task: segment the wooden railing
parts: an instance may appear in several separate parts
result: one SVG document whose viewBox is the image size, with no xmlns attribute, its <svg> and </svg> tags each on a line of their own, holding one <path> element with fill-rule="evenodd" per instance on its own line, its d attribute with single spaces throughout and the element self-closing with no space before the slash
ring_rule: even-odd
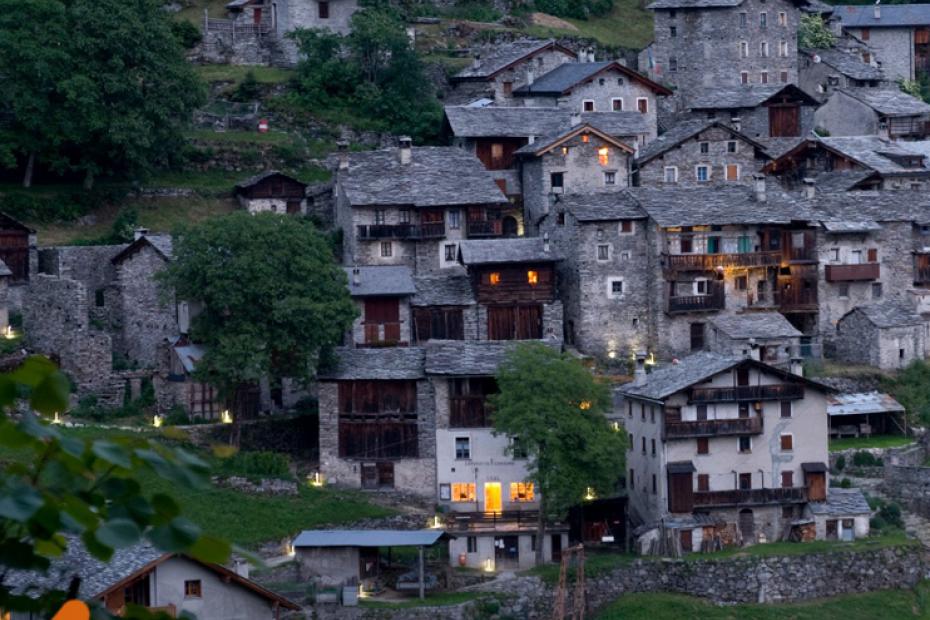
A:
<svg viewBox="0 0 930 620">
<path fill-rule="evenodd" d="M 467 233 L 469 237 L 490 237 L 502 235 L 502 220 L 492 220 L 482 221 L 478 221 L 469 221 L 467 224 Z"/>
<path fill-rule="evenodd" d="M 802 502 L 807 502 L 807 489 L 802 487 L 791 487 L 789 488 L 770 488 L 720 491 L 703 491 L 693 492 L 693 507 L 718 506 L 757 505 Z"/>
<path fill-rule="evenodd" d="M 664 437 L 670 439 L 738 435 L 759 434 L 763 432 L 763 418 L 759 415 L 754 417 L 729 419 L 674 422 L 666 422 L 664 432 Z"/>
<path fill-rule="evenodd" d="M 363 323 L 364 337 L 364 345 L 370 347 L 396 346 L 401 344 L 401 322 L 388 322 L 384 323 Z"/>
<path fill-rule="evenodd" d="M 825 277 L 827 282 L 861 281 L 874 280 L 880 278 L 880 264 L 876 262 L 875 263 L 853 264 L 829 264 L 825 266 Z"/>
<path fill-rule="evenodd" d="M 792 383 L 781 384 L 708 388 L 691 388 L 690 403 L 733 402 L 745 401 L 749 402 L 771 400 L 792 400 L 804 398 L 804 389 L 803 385 Z"/>
<path fill-rule="evenodd" d="M 494 530 L 502 527 L 521 528 L 533 528 L 537 526 L 539 515 L 538 510 L 528 510 L 524 511 L 482 512 L 449 512 L 446 517 L 446 528 L 451 531 L 478 530 Z"/>
<path fill-rule="evenodd" d="M 805 246 L 796 248 L 792 247 L 787 250 L 789 260 L 794 261 L 815 261 L 818 259 L 815 246 Z"/>
<path fill-rule="evenodd" d="M 487 396 L 452 396 L 450 400 L 450 420 L 449 424 L 451 428 L 479 428 L 491 426 L 490 412 L 491 408 L 487 402 Z"/>
<path fill-rule="evenodd" d="M 265 35 L 272 32 L 272 25 L 270 20 L 264 20 L 259 23 L 250 22 L 243 20 L 237 20 L 206 18 L 204 22 L 207 33 L 227 33 L 233 36 L 248 36 Z"/>
<path fill-rule="evenodd" d="M 715 269 L 719 266 L 726 267 L 762 267 L 779 265 L 782 256 L 780 251 L 729 253 L 717 254 L 666 254 L 668 268 L 674 270 L 691 270 L 710 271 Z"/>
<path fill-rule="evenodd" d="M 818 302 L 817 289 L 812 287 L 806 290 L 800 289 L 786 290 L 776 290 L 774 296 L 775 304 L 784 310 L 795 310 L 816 309 Z"/>
<path fill-rule="evenodd" d="M 444 222 L 417 225 L 409 224 L 383 225 L 357 225 L 358 239 L 365 240 L 394 239 L 420 239 L 441 238 L 445 236 Z"/>
<path fill-rule="evenodd" d="M 723 286 L 712 286 L 710 293 L 706 295 L 673 296 L 668 298 L 668 313 L 694 312 L 722 310 L 725 308 L 725 298 Z"/>
</svg>

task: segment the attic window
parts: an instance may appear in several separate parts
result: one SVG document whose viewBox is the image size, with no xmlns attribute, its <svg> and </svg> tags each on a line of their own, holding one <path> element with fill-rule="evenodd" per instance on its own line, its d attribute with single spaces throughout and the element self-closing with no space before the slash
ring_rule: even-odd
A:
<svg viewBox="0 0 930 620">
<path fill-rule="evenodd" d="M 500 272 L 493 272 L 489 274 L 489 281 L 492 286 L 496 286 L 500 284 L 501 280 L 501 276 Z"/>
<path fill-rule="evenodd" d="M 529 270 L 527 273 L 527 281 L 529 285 L 534 286 L 538 284 L 539 280 L 539 276 L 538 271 L 533 270 Z"/>
<path fill-rule="evenodd" d="M 582 137 L 582 142 L 585 143 L 589 143 L 590 139 L 590 138 L 589 134 L 583 134 Z"/>
<path fill-rule="evenodd" d="M 562 156 L 565 157 L 569 154 L 569 147 L 565 146 L 564 145 L 561 149 Z"/>
<path fill-rule="evenodd" d="M 609 149 L 606 145 L 598 149 L 598 161 L 601 166 L 605 166 L 609 165 Z"/>
<path fill-rule="evenodd" d="M 583 112 L 595 112 L 595 102 L 592 100 L 584 100 L 583 103 Z"/>
</svg>

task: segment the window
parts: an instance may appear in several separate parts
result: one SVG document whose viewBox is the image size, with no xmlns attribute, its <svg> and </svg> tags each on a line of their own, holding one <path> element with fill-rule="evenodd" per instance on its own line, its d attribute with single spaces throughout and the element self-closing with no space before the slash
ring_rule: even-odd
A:
<svg viewBox="0 0 930 620">
<path fill-rule="evenodd" d="M 329 5 L 329 1 L 318 1 L 318 19 L 328 19 L 330 16 Z"/>
<path fill-rule="evenodd" d="M 623 279 L 619 278 L 612 278 L 608 280 L 608 298 L 617 298 L 623 295 L 624 291 L 624 283 Z"/>
<path fill-rule="evenodd" d="M 792 401 L 780 401 L 780 414 L 781 418 L 792 418 Z"/>
<path fill-rule="evenodd" d="M 710 167 L 706 165 L 698 165 L 696 169 L 695 175 L 698 182 L 708 182 L 710 179 Z"/>
<path fill-rule="evenodd" d="M 646 454 L 647 452 L 647 445 L 646 438 L 642 436 L 641 441 L 641 448 L 642 454 Z M 643 418 L 644 420 L 644 415 Z"/>
<path fill-rule="evenodd" d="M 656 456 L 656 441 L 653 437 L 653 439 L 651 439 L 651 454 L 652 456 Z"/>
<path fill-rule="evenodd" d="M 748 490 L 752 489 L 752 473 L 740 473 L 738 479 L 738 485 L 740 490 Z"/>
<path fill-rule="evenodd" d="M 598 156 L 598 161 L 601 166 L 605 166 L 609 165 L 609 158 L 610 152 L 609 147 L 604 146 L 597 149 Z"/>
<path fill-rule="evenodd" d="M 672 25 L 669 29 L 669 34 L 671 38 L 673 38 L 677 37 L 677 27 L 673 26 Z"/>
<path fill-rule="evenodd" d="M 744 402 L 738 404 L 738 418 L 749 418 L 749 404 Z M 745 385 L 742 382 L 741 385 Z"/>
<path fill-rule="evenodd" d="M 604 173 L 604 182 L 606 186 L 612 186 L 616 185 L 616 172 L 610 171 Z"/>
<path fill-rule="evenodd" d="M 838 296 L 841 298 L 849 298 L 849 284 L 845 282 L 841 282 L 838 286 Z"/>
<path fill-rule="evenodd" d="M 664 168 L 664 183 L 678 183 L 678 168 L 675 166 L 668 166 Z"/>
<path fill-rule="evenodd" d="M 672 55 L 669 59 L 669 71 L 672 72 L 677 72 L 678 70 L 678 64 L 677 57 L 673 56 Z"/>
<path fill-rule="evenodd" d="M 384 209 L 376 209 L 375 212 L 375 225 L 384 225 L 386 222 L 386 214 Z"/>
<path fill-rule="evenodd" d="M 623 111 L 623 102 L 622 98 L 613 98 L 611 101 L 612 107 L 612 111 Z"/>
<path fill-rule="evenodd" d="M 455 440 L 455 452 L 457 460 L 470 460 L 470 438 L 466 437 L 457 437 Z"/>
<path fill-rule="evenodd" d="M 697 438 L 697 454 L 702 455 L 709 454 L 709 438 L 704 437 L 700 438 Z"/>
<path fill-rule="evenodd" d="M 707 295 L 709 291 L 709 281 L 705 278 L 698 278 L 693 283 L 693 295 Z"/>
<path fill-rule="evenodd" d="M 767 41 L 761 41 L 760 44 L 760 56 L 764 58 L 769 57 L 769 45 Z"/>
<path fill-rule="evenodd" d="M 748 85 L 749 83 L 749 74 L 747 71 L 744 71 L 740 72 L 740 83 L 743 85 Z"/>
<path fill-rule="evenodd" d="M 706 421 L 708 418 L 707 404 L 697 404 L 696 407 L 696 419 L 699 421 Z"/>
<path fill-rule="evenodd" d="M 838 248 L 831 248 L 830 251 L 831 261 L 839 262 L 840 258 L 840 249 Z"/>
<path fill-rule="evenodd" d="M 489 283 L 493 286 L 499 285 L 501 281 L 501 276 L 500 272 L 493 272 L 489 274 Z"/>
<path fill-rule="evenodd" d="M 870 29 L 868 28 L 862 28 L 860 33 L 860 37 L 862 41 L 869 41 L 870 39 Z"/>
<path fill-rule="evenodd" d="M 743 28 L 747 27 L 748 19 L 747 13 L 743 12 L 739 13 L 739 26 Z"/>
<path fill-rule="evenodd" d="M 748 275 L 739 275 L 734 278 L 734 286 L 737 291 L 746 291 L 748 288 Z"/>
<path fill-rule="evenodd" d="M 629 450 L 633 450 L 635 445 L 635 441 L 633 433 L 629 433 Z"/>
<path fill-rule="evenodd" d="M 393 246 L 392 242 L 388 241 L 386 242 L 381 242 L 380 247 L 380 255 L 384 258 L 388 258 L 393 256 Z"/>
<path fill-rule="evenodd" d="M 878 282 L 874 282 L 871 286 L 871 294 L 873 299 L 880 299 L 882 296 L 882 283 Z"/>
<path fill-rule="evenodd" d="M 765 29 L 767 26 L 767 13 L 765 12 L 761 12 L 759 18 L 759 23 L 760 29 Z"/>
<path fill-rule="evenodd" d="M 787 433 L 780 435 L 780 447 L 781 451 L 793 451 L 793 435 Z"/>
<path fill-rule="evenodd" d="M 633 404 L 632 402 L 628 402 L 628 417 L 632 418 L 633 414 Z"/>
<path fill-rule="evenodd" d="M 562 226 L 564 226 L 566 220 L 565 215 L 565 211 L 559 211 L 557 215 L 557 225 Z"/>
<path fill-rule="evenodd" d="M 786 71 L 781 71 L 780 74 L 780 82 L 785 83 L 789 82 L 788 77 L 788 72 Z"/>
<path fill-rule="evenodd" d="M 476 483 L 452 483 L 452 502 L 472 502 L 476 501 Z"/>
<path fill-rule="evenodd" d="M 410 209 L 400 209 L 400 219 L 401 223 L 406 224 L 410 223 Z"/>
<path fill-rule="evenodd" d="M 736 141 L 727 141 L 727 153 L 732 153 L 730 154 L 737 153 L 738 151 L 738 142 Z"/>
<path fill-rule="evenodd" d="M 767 71 L 763 71 L 761 72 L 760 73 L 760 83 L 763 84 L 768 84 L 768 73 Z"/>
<path fill-rule="evenodd" d="M 449 229 L 459 229 L 461 226 L 461 212 L 457 209 L 453 209 L 448 211 Z"/>
<path fill-rule="evenodd" d="M 534 270 L 527 270 L 527 282 L 530 286 L 534 286 L 538 285 L 539 281 L 539 275 L 538 271 Z"/>
<path fill-rule="evenodd" d="M 649 111 L 648 98 L 637 98 L 637 110 L 643 114 L 647 114 Z"/>
<path fill-rule="evenodd" d="M 781 41 L 779 44 L 779 57 L 788 57 L 788 41 Z"/>
<path fill-rule="evenodd" d="M 741 453 L 751 453 L 751 437 L 738 437 L 738 451 Z"/>
<path fill-rule="evenodd" d="M 868 52 L 863 52 L 862 55 L 862 59 L 865 64 L 871 64 L 871 54 Z"/>
<path fill-rule="evenodd" d="M 531 502 L 535 500 L 534 489 L 534 484 L 531 482 L 512 482 L 510 485 L 510 498 L 511 502 Z"/>
<path fill-rule="evenodd" d="M 787 26 L 787 13 L 785 12 L 779 12 L 778 15 L 777 19 L 778 25 L 783 27 Z"/>
<path fill-rule="evenodd" d="M 511 438 L 511 452 L 514 459 L 527 459 L 529 452 L 525 441 L 518 437 Z"/>
<path fill-rule="evenodd" d="M 708 154 L 709 152 L 709 142 L 700 142 L 699 145 L 699 152 L 702 154 Z"/>
<path fill-rule="evenodd" d="M 564 172 L 554 172 L 550 174 L 550 184 L 553 190 L 558 189 L 564 189 Z"/>
<path fill-rule="evenodd" d="M 599 244 L 597 247 L 597 261 L 605 261 L 609 260 L 610 248 L 610 244 Z"/>
<path fill-rule="evenodd" d="M 654 473 L 652 476 L 652 493 L 653 495 L 657 494 L 657 477 Z"/>
<path fill-rule="evenodd" d="M 734 182 L 739 181 L 740 175 L 740 170 L 738 164 L 726 164 L 725 167 L 725 175 L 726 181 L 730 182 Z"/>
<path fill-rule="evenodd" d="M 709 491 L 709 474 L 697 474 L 697 490 L 700 492 L 705 492 Z"/>
<path fill-rule="evenodd" d="M 633 468 L 629 468 L 629 473 L 628 488 L 633 489 L 635 485 L 635 472 Z"/>
<path fill-rule="evenodd" d="M 583 112 L 595 112 L 595 102 L 592 100 L 584 100 L 582 106 Z"/>
<path fill-rule="evenodd" d="M 749 45 L 747 41 L 739 41 L 739 53 L 741 58 L 748 58 L 749 54 Z"/>
<path fill-rule="evenodd" d="M 509 81 L 505 81 L 507 82 L 503 82 L 503 92 L 505 96 L 510 96 L 512 95 L 513 87 L 513 83 Z"/>
<path fill-rule="evenodd" d="M 95 292 L 95 307 L 105 307 L 105 289 L 96 289 Z"/>
<path fill-rule="evenodd" d="M 877 252 L 878 252 L 877 248 L 871 248 L 867 250 L 867 259 L 869 263 L 873 263 L 878 262 L 878 256 Z"/>
<path fill-rule="evenodd" d="M 447 501 L 451 500 L 451 484 L 439 484 L 439 499 L 443 501 Z"/>
<path fill-rule="evenodd" d="M 457 244 L 444 244 L 444 257 L 446 262 L 452 262 L 456 261 L 456 256 Z"/>
<path fill-rule="evenodd" d="M 202 587 L 201 580 L 186 580 L 184 583 L 184 594 L 185 598 L 202 598 Z"/>
<path fill-rule="evenodd" d="M 477 553 L 477 537 L 473 536 L 468 536 L 466 539 L 467 549 L 467 553 Z"/>
<path fill-rule="evenodd" d="M 676 19 L 677 15 L 677 11 L 675 9 L 671 9 L 673 10 L 670 10 L 668 15 L 669 17 L 669 19 Z"/>
<path fill-rule="evenodd" d="M 789 471 L 782 471 L 781 474 L 781 484 L 782 488 L 790 488 L 794 486 L 793 479 L 793 472 Z"/>
</svg>

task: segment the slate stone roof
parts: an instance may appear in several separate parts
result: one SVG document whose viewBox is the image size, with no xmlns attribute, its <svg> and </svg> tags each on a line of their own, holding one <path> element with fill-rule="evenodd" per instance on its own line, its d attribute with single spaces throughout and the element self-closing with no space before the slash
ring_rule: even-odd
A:
<svg viewBox="0 0 930 620">
<path fill-rule="evenodd" d="M 553 210 L 565 209 L 581 222 L 614 221 L 630 219 L 644 219 L 648 216 L 638 205 L 636 201 L 625 191 L 615 192 L 602 192 L 587 194 L 571 194 L 560 197 Z"/>
<path fill-rule="evenodd" d="M 361 266 L 354 268 L 350 267 L 344 268 L 347 275 L 350 294 L 357 297 L 370 296 L 403 296 L 415 294 L 416 290 L 413 279 L 412 268 L 404 266 Z M 356 284 L 356 269 L 358 282 Z"/>
<path fill-rule="evenodd" d="M 881 303 L 862 305 L 855 308 L 839 320 L 841 321 L 854 312 L 860 312 L 874 325 L 879 328 L 889 328 L 922 325 L 923 321 L 919 314 L 910 306 L 903 303 L 892 301 L 886 301 Z"/>
<path fill-rule="evenodd" d="M 410 303 L 414 306 L 468 306 L 476 303 L 470 279 L 467 275 L 459 275 L 449 276 L 444 275 L 440 276 L 419 276 L 415 278 L 416 293 Z"/>
<path fill-rule="evenodd" d="M 786 90 L 802 101 L 804 105 L 820 105 L 817 101 L 796 86 L 790 85 L 771 85 L 767 86 L 759 85 L 729 88 L 708 88 L 698 92 L 688 100 L 689 109 L 730 109 L 755 108 L 775 96 Z"/>
<path fill-rule="evenodd" d="M 876 136 L 850 136 L 846 137 L 822 137 L 814 139 L 835 150 L 882 174 L 887 174 L 911 170 L 922 171 L 926 170 L 925 166 L 915 167 L 903 166 L 889 156 L 907 157 L 924 156 L 919 152 L 913 151 L 907 148 L 906 143 L 892 141 Z"/>
<path fill-rule="evenodd" d="M 629 383 L 618 388 L 619 392 L 626 395 L 656 400 L 662 400 L 697 383 L 735 366 L 748 358 L 736 356 L 725 356 L 708 352 L 700 352 L 681 359 L 676 363 L 672 363 L 659 367 L 648 374 L 643 382 L 639 384 Z"/>
<path fill-rule="evenodd" d="M 781 137 L 773 138 L 759 138 L 758 142 L 763 146 L 767 153 L 771 158 L 775 159 L 794 148 L 801 142 L 807 139 L 802 137 Z"/>
<path fill-rule="evenodd" d="M 645 145 L 639 152 L 636 162 L 641 165 L 677 146 L 689 139 L 712 127 L 719 127 L 725 129 L 734 137 L 757 148 L 762 151 L 768 153 L 763 145 L 749 138 L 728 125 L 717 121 L 696 118 L 680 121 L 672 126 L 664 133 Z"/>
<path fill-rule="evenodd" d="M 930 224 L 930 198 L 922 193 L 905 190 L 884 190 L 879 192 L 864 192 L 856 191 L 839 194 L 818 193 L 813 203 L 814 215 L 821 221 L 838 221 L 861 222 L 872 220 L 876 222 L 909 221 L 918 224 Z"/>
<path fill-rule="evenodd" d="M 420 347 L 352 348 L 335 349 L 334 354 L 337 360 L 333 368 L 321 369 L 319 376 L 320 381 L 345 380 L 414 380 L 424 378 L 425 353 Z"/>
<path fill-rule="evenodd" d="M 459 257 L 463 265 L 470 266 L 491 264 L 556 262 L 562 259 L 554 253 L 552 247 L 546 248 L 546 243 L 541 237 L 515 238 L 461 241 L 459 248 Z"/>
<path fill-rule="evenodd" d="M 825 49 L 804 49 L 799 51 L 812 58 L 818 57 L 820 61 L 836 70 L 841 74 L 857 80 L 885 80 L 885 75 L 881 69 L 864 62 L 859 54 L 845 51 L 835 48 Z"/>
<path fill-rule="evenodd" d="M 847 489 L 832 487 L 828 490 L 826 502 L 810 502 L 808 506 L 813 514 L 818 515 L 839 516 L 846 515 L 867 515 L 872 512 L 862 492 L 855 488 Z"/>
<path fill-rule="evenodd" d="M 880 231 L 882 227 L 879 223 L 873 220 L 866 219 L 862 219 L 857 221 L 847 220 L 841 220 L 837 221 L 829 220 L 822 220 L 821 224 L 827 233 L 840 234 L 859 233 Z"/>
<path fill-rule="evenodd" d="M 648 78 L 615 61 L 602 61 L 598 62 L 573 62 L 563 63 L 547 73 L 536 78 L 532 84 L 527 84 L 513 91 L 515 96 L 535 96 L 540 95 L 557 96 L 570 91 L 576 86 L 592 78 L 599 73 L 608 69 L 618 71 L 631 79 L 646 85 L 659 94 L 672 94 L 666 88 L 653 82 Z"/>
<path fill-rule="evenodd" d="M 691 9 L 714 8 L 727 8 L 740 6 L 744 0 L 657 0 L 645 7 L 652 10 L 671 9 Z M 803 9 L 810 11 L 823 12 L 829 12 L 830 7 L 817 0 L 795 0 L 794 4 L 798 5 Z"/>
<path fill-rule="evenodd" d="M 552 40 L 533 40 L 525 39 L 494 47 L 492 52 L 481 57 L 476 66 L 471 66 L 461 71 L 453 77 L 453 81 L 486 80 L 520 60 L 550 46 L 565 50 L 567 55 L 575 56 L 568 49 L 558 45 Z"/>
<path fill-rule="evenodd" d="M 398 149 L 382 150 L 349 154 L 349 170 L 339 170 L 338 182 L 352 206 L 397 206 L 434 207 L 454 205 L 510 204 L 475 155 L 456 147 L 413 147 L 409 164 L 400 164 Z"/>
<path fill-rule="evenodd" d="M 590 125 L 584 123 L 570 128 L 558 134 L 542 137 L 531 144 L 528 144 L 515 151 L 515 155 L 521 155 L 540 156 L 563 141 L 583 133 L 589 133 L 597 136 L 601 139 L 625 151 L 631 155 L 636 152 L 635 148 Z"/>
<path fill-rule="evenodd" d="M 677 226 L 727 224 L 787 224 L 795 220 L 816 219 L 816 215 L 802 199 L 774 191 L 770 186 L 767 190 L 767 203 L 758 202 L 752 189 L 741 187 L 730 187 L 718 186 L 695 188 L 651 188 L 639 187 L 626 190 L 633 200 L 661 227 Z"/>
<path fill-rule="evenodd" d="M 872 28 L 891 27 L 924 26 L 930 25 L 930 5 L 924 4 L 881 5 L 880 18 L 875 20 L 873 7 L 870 3 L 863 5 L 838 5 L 833 7 L 833 13 L 842 23 L 842 27 L 867 27 Z"/>
<path fill-rule="evenodd" d="M 713 318 L 709 321 L 714 327 L 733 339 L 749 339 L 753 338 L 763 340 L 771 338 L 799 337 L 803 334 L 793 326 L 784 315 L 778 312 L 753 312 L 744 314 L 722 315 Z"/>
<path fill-rule="evenodd" d="M 306 187 L 307 184 L 291 176 L 276 170 L 267 170 L 234 185 L 236 190 L 242 190 L 253 186 L 273 176 L 281 176 L 289 179 Z"/>
<path fill-rule="evenodd" d="M 869 178 L 876 174 L 870 170 L 855 171 L 853 170 L 824 172 L 814 177 L 814 182 L 818 192 L 826 192 L 830 193 L 850 191 L 854 189 Z"/>
<path fill-rule="evenodd" d="M 829 416 L 838 416 L 883 413 L 905 413 L 905 408 L 889 394 L 874 391 L 872 392 L 835 394 L 828 397 L 827 411 Z"/>
<path fill-rule="evenodd" d="M 547 136 L 557 134 L 572 127 L 572 111 L 566 109 L 550 107 L 486 107 L 446 106 L 445 111 L 446 117 L 455 136 L 467 138 L 502 137 L 527 138 L 531 136 Z M 644 116 L 638 112 L 627 111 L 623 112 L 604 112 L 584 113 L 580 116 L 582 121 L 614 137 L 646 134 L 649 130 Z"/>
<path fill-rule="evenodd" d="M 133 255 L 144 246 L 149 245 L 166 260 L 170 261 L 173 255 L 173 241 L 171 235 L 157 234 L 145 234 L 125 247 L 111 259 L 111 263 L 115 264 Z"/>
<path fill-rule="evenodd" d="M 491 376 L 495 374 L 498 368 L 515 344 L 511 342 L 477 341 L 431 341 L 426 348 L 426 373 L 432 375 L 469 376 Z"/>
<path fill-rule="evenodd" d="M 930 105 L 894 87 L 889 89 L 857 88 L 842 89 L 838 91 L 855 99 L 865 104 L 883 116 L 909 116 L 930 114 Z"/>
</svg>

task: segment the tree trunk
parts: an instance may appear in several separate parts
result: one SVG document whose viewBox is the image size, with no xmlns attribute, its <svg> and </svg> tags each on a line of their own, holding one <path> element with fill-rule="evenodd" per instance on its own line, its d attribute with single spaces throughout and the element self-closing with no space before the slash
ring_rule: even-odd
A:
<svg viewBox="0 0 930 620">
<path fill-rule="evenodd" d="M 35 152 L 30 152 L 28 156 L 27 162 L 22 184 L 24 188 L 30 188 L 32 184 L 32 179 L 34 170 L 35 158 Z"/>
<path fill-rule="evenodd" d="M 537 541 L 535 553 L 536 564 L 541 566 L 544 562 L 544 551 L 546 531 L 545 504 L 545 498 L 543 497 L 540 501 L 537 526 Z"/>
</svg>

